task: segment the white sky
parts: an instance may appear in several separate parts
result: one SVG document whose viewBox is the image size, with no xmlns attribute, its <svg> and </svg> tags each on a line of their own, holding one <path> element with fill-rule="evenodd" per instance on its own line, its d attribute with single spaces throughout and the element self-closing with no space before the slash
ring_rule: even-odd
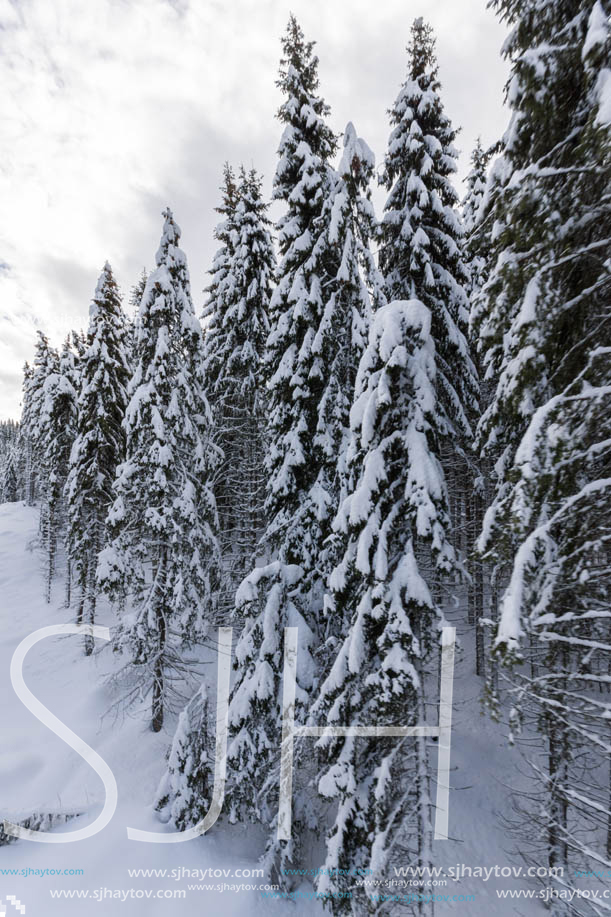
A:
<svg viewBox="0 0 611 917">
<path fill-rule="evenodd" d="M 387 112 L 404 77 L 410 24 L 420 14 L 435 27 L 444 102 L 455 125 L 463 127 L 456 144 L 461 151 L 460 176 L 464 176 L 476 136 L 491 144 L 506 129 L 507 113 L 501 105 L 507 68 L 499 53 L 506 32 L 483 0 L 245 0 L 0 0 L 0 418 L 20 416 L 21 365 L 32 356 L 36 327 L 42 328 L 57 346 L 70 328 L 86 328 L 89 302 L 105 259 L 109 259 L 125 295 L 144 267 L 151 267 L 162 229 L 161 210 L 169 203 L 183 231 L 182 244 L 188 256 L 194 300 L 198 311 L 216 243 L 212 237 L 223 161 L 252 165 L 265 174 L 265 191 L 269 196 L 281 129 L 274 116 L 281 100 L 276 84 L 281 38 L 292 10 L 309 38 L 317 41 L 322 95 L 332 107 L 331 124 L 339 133 L 350 119 L 382 162 L 389 130 Z"/>
</svg>

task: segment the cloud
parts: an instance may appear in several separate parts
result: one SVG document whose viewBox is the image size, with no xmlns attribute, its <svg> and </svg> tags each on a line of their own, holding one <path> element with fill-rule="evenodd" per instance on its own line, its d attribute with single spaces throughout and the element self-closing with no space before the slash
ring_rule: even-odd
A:
<svg viewBox="0 0 611 917">
<path fill-rule="evenodd" d="M 37 320 L 35 314 L 19 309 L 12 301 L 8 310 L 3 308 L 0 312 L 0 417 L 18 417 L 20 412 L 22 373 L 24 362 L 32 358 L 32 344 L 37 325 Z M 9 289 L 8 283 L 2 283 L 3 290 Z"/>
<path fill-rule="evenodd" d="M 314 0 L 119 0 L 21 0 L 17 3 L 0 0 L 0 68 L 2 133 L 0 137 L 0 303 L 14 330 L 2 342 L 1 416 L 18 413 L 20 367 L 25 355 L 31 355 L 37 324 L 58 344 L 70 327 L 86 325 L 88 306 L 102 264 L 108 257 L 125 292 L 154 257 L 161 228 L 160 210 L 169 203 L 183 229 L 183 243 L 189 257 L 194 295 L 199 300 L 215 245 L 212 235 L 223 161 L 252 163 L 265 174 L 265 190 L 270 193 L 280 128 L 273 118 L 281 100 L 275 84 L 282 36 L 290 10 L 294 11 L 309 37 L 317 40 L 322 92 L 332 106 L 332 126 L 339 132 L 350 119 L 382 159 L 388 133 L 386 113 L 405 74 L 405 52 L 411 21 L 421 10 L 415 0 L 353 0 L 349 6 Z M 429 0 L 426 13 L 439 35 L 438 48 L 448 113 L 465 127 L 458 145 L 468 152 L 479 132 L 492 142 L 506 125 L 501 99 L 506 70 L 498 55 L 504 32 L 481 0 Z"/>
</svg>

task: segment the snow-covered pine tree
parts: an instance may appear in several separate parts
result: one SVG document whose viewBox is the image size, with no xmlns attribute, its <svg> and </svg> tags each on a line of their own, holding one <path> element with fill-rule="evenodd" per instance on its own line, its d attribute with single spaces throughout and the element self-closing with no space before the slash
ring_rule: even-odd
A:
<svg viewBox="0 0 611 917">
<path fill-rule="evenodd" d="M 143 268 L 137 283 L 132 286 L 129 297 L 129 310 L 127 315 L 125 339 L 127 352 L 129 356 L 132 366 L 136 364 L 137 359 L 136 348 L 137 331 L 136 327 L 142 298 L 147 284 L 148 274 L 145 268 Z"/>
<path fill-rule="evenodd" d="M 137 324 L 137 367 L 129 388 L 129 401 L 124 421 L 127 457 L 118 469 L 114 487 L 114 502 L 107 518 L 111 540 L 99 557 L 98 582 L 119 606 L 120 618 L 114 645 L 126 653 L 140 675 L 136 696 L 144 689 L 152 693 L 152 730 L 160 731 L 174 676 L 183 674 L 181 651 L 202 640 L 208 624 L 215 621 L 220 558 L 217 536 L 217 516 L 210 481 L 218 456 L 210 441 L 211 412 L 204 395 L 201 363 L 202 331 L 193 309 L 186 256 L 179 246 L 180 230 L 167 208 L 154 271 L 148 277 Z"/>
<path fill-rule="evenodd" d="M 235 590 L 249 568 L 262 527 L 264 477 L 265 381 L 262 362 L 269 326 L 268 309 L 276 263 L 265 205 L 261 195 L 261 181 L 256 172 L 241 169 L 236 183 L 232 170 L 226 164 L 224 173 L 223 204 L 217 209 L 227 218 L 216 229 L 215 236 L 224 243 L 214 259 L 213 279 L 204 313 L 206 321 L 203 349 L 203 374 L 213 420 L 212 434 L 224 457 L 215 474 L 214 489 L 219 518 L 224 577 L 219 600 L 220 617 L 234 610 Z M 167 768 L 158 790 L 156 807 L 162 820 L 171 820 L 179 830 L 200 822 L 209 808 L 213 765 L 207 754 L 207 689 L 204 683 L 180 716 Z"/>
<path fill-rule="evenodd" d="M 524 836 L 533 844 L 533 861 L 563 868 L 566 883 L 571 864 L 602 863 L 594 836 L 607 841 L 607 866 L 611 859 L 609 788 L 602 790 L 600 774 L 608 771 L 609 732 L 607 692 L 611 659 L 609 538 L 611 333 L 609 315 L 611 228 L 611 156 L 608 64 L 611 46 L 607 4 L 557 0 L 533 6 L 510 0 L 497 0 L 492 4 L 512 29 L 504 50 L 513 63 L 506 95 L 512 111 L 503 157 L 495 171 L 497 186 L 487 215 L 495 224 L 489 277 L 482 291 L 481 347 L 487 375 L 495 384 L 494 396 L 480 423 L 479 440 L 495 469 L 495 499 L 487 513 L 481 543 L 506 583 L 497 637 L 498 652 L 509 662 L 522 655 L 525 664 L 510 671 L 518 695 L 514 709 L 540 729 L 546 746 L 532 761 L 537 789 L 529 800 L 522 800 Z"/>
<path fill-rule="evenodd" d="M 79 589 L 77 623 L 94 623 L 98 594 L 96 579 L 97 556 L 106 543 L 106 519 L 112 500 L 116 470 L 125 453 L 125 437 L 122 424 L 127 402 L 126 387 L 131 373 L 125 339 L 126 322 L 118 288 L 110 266 L 107 261 L 99 278 L 91 305 L 86 349 L 79 361 L 79 393 L 77 405 L 76 434 L 70 457 L 70 467 L 65 489 L 68 520 L 68 551 L 72 578 Z M 90 654 L 93 648 L 93 638 L 86 638 L 85 651 Z"/>
<path fill-rule="evenodd" d="M 206 683 L 202 682 L 200 687 L 180 714 L 169 755 L 167 768 L 158 787 L 155 808 L 163 822 L 171 821 L 177 830 L 185 830 L 199 823 L 209 810 L 212 796 L 214 762 L 210 750 L 208 712 L 208 695 Z"/>
<path fill-rule="evenodd" d="M 252 216 L 260 221 L 251 238 L 256 250 L 240 252 L 250 261 L 249 272 L 253 285 L 246 283 L 246 272 L 236 256 L 236 249 L 241 248 L 235 213 L 247 178 L 242 174 L 239 188 L 233 168 L 226 162 L 223 169 L 222 202 L 215 210 L 224 217 L 215 228 L 214 237 L 221 245 L 214 257 L 210 285 L 203 290 L 209 295 L 202 311 L 203 333 L 202 368 L 205 395 L 211 411 L 210 437 L 221 450 L 222 456 L 210 481 L 218 514 L 218 539 L 222 564 L 220 581 L 216 590 L 216 604 L 219 618 L 226 617 L 228 609 L 233 609 L 236 586 L 255 541 L 260 524 L 255 517 L 254 480 L 261 472 L 257 447 L 262 431 L 260 358 L 268 327 L 267 314 L 270 281 L 275 261 L 271 240 L 267 234 L 265 208 L 260 196 L 260 186 L 252 172 L 256 201 L 245 224 L 252 233 Z M 156 808 L 162 821 L 171 820 L 180 831 L 201 821 L 209 805 L 208 780 L 212 780 L 206 750 L 208 697 L 206 683 L 202 684 L 180 715 L 166 770 L 157 793 Z M 271 273 L 265 278 L 266 253 L 270 256 Z M 254 525 L 246 530 L 241 522 L 250 517 Z"/>
<path fill-rule="evenodd" d="M 54 521 L 51 516 L 53 499 L 49 502 L 47 497 L 53 490 L 53 473 L 51 465 L 48 461 L 47 445 L 54 435 L 49 418 L 49 409 L 52 401 L 49 397 L 49 384 L 53 385 L 59 376 L 59 355 L 56 349 L 49 347 L 44 356 L 44 368 L 41 372 L 41 379 L 45 377 L 35 402 L 35 414 L 36 418 L 35 437 L 36 477 L 36 493 L 39 510 L 39 542 L 45 565 L 45 598 L 50 601 L 51 580 L 53 576 L 56 541 L 56 532 L 54 528 Z"/>
<path fill-rule="evenodd" d="M 485 270 L 487 261 L 485 240 L 480 229 L 482 203 L 485 197 L 487 181 L 488 165 L 494 149 L 484 150 L 479 137 L 471 156 L 471 169 L 466 178 L 467 192 L 462 202 L 462 216 L 465 235 L 465 254 L 467 259 L 469 279 L 467 287 L 471 295 L 482 287 L 485 280 Z"/>
<path fill-rule="evenodd" d="M 81 362 L 86 350 L 86 337 L 83 333 L 72 330 L 67 337 L 60 358 L 60 363 L 62 371 L 74 393 L 74 399 L 70 433 L 71 442 L 63 477 L 63 484 L 61 497 L 62 515 L 61 523 L 64 552 L 65 595 L 64 604 L 66 608 L 70 608 L 72 600 L 72 565 L 69 547 L 69 524 L 66 485 L 70 471 L 70 460 L 73 445 L 77 435 L 77 423 L 78 401 L 81 390 Z"/>
<path fill-rule="evenodd" d="M 343 134 L 343 152 L 332 186 L 324 206 L 322 222 L 327 234 L 322 240 L 335 248 L 339 256 L 337 273 L 328 284 L 324 314 L 316 336 L 314 350 L 319 353 L 326 367 L 325 385 L 320 402 L 315 443 L 321 458 L 315 493 L 319 494 L 317 523 L 321 528 L 320 542 L 324 565 L 323 579 L 340 558 L 335 551 L 344 552 L 341 537 L 331 535 L 331 523 L 349 487 L 347 457 L 350 440 L 349 414 L 353 401 L 358 364 L 365 349 L 372 313 L 386 303 L 383 278 L 377 267 L 371 246 L 377 237 L 379 229 L 371 200 L 371 187 L 375 166 L 374 155 L 364 140 L 358 137 L 353 124 L 349 122 Z M 332 662 L 338 637 L 343 634 L 342 623 L 327 592 L 325 599 L 325 660 L 321 662 L 323 668 Z"/>
<path fill-rule="evenodd" d="M 218 209 L 228 218 L 216 229 L 216 237 L 224 243 L 214 261 L 214 280 L 205 312 L 204 353 L 203 361 L 207 395 L 212 409 L 214 435 L 224 457 L 215 478 L 215 494 L 219 516 L 225 580 L 222 599 L 222 612 L 233 610 L 236 589 L 250 567 L 257 542 L 262 534 L 265 476 L 263 467 L 266 393 L 263 359 L 269 328 L 269 306 L 276 265 L 266 206 L 261 194 L 261 181 L 256 172 L 241 169 L 236 183 L 226 166 L 223 206 Z"/>
<path fill-rule="evenodd" d="M 431 311 L 417 300 L 391 302 L 374 315 L 367 348 L 360 363 L 351 418 L 353 437 L 347 463 L 354 486 L 341 507 L 334 526 L 344 539 L 345 553 L 330 579 L 335 614 L 340 618 L 344 635 L 313 710 L 312 719 L 333 725 L 413 725 L 424 720 L 425 674 L 437 643 L 443 613 L 434 598 L 436 584 L 455 568 L 455 555 L 449 539 L 450 523 L 442 460 L 446 423 L 440 399 Z M 337 815 L 327 839 L 327 860 L 317 884 L 320 893 L 330 894 L 333 913 L 363 913 L 356 898 L 337 896 L 354 888 L 354 868 L 370 869 L 379 877 L 391 856 L 422 867 L 430 862 L 431 823 L 426 750 L 423 738 L 321 738 L 324 767 L 318 788 L 321 796 L 337 801 Z"/>
<path fill-rule="evenodd" d="M 35 504 L 39 491 L 40 468 L 42 463 L 40 430 L 44 407 L 44 385 L 47 377 L 57 363 L 58 355 L 50 346 L 47 336 L 39 330 L 37 336 L 34 359 L 32 367 L 25 365 L 24 372 L 22 412 L 20 427 L 22 437 L 25 460 L 24 476 L 25 482 L 25 499 L 29 506 Z"/>
<path fill-rule="evenodd" d="M 497 197 L 501 192 L 505 177 L 504 142 L 502 138 L 486 150 L 481 150 L 479 141 L 472 155 L 472 168 L 467 179 L 468 191 L 462 205 L 465 230 L 465 253 L 469 270 L 469 282 L 468 286 L 470 298 L 469 335 L 481 379 L 480 408 L 482 413 L 488 405 L 491 397 L 490 386 L 493 380 L 491 370 L 486 374 L 486 367 L 483 362 L 484 348 L 482 340 L 482 325 L 488 321 L 488 310 L 490 306 L 487 296 L 480 294 L 488 278 L 498 247 L 497 241 L 502 231 L 502 221 L 497 220 L 499 213 L 495 213 Z M 482 194 L 482 180 L 484 185 Z"/>
<path fill-rule="evenodd" d="M 477 415 L 478 382 L 467 344 L 469 309 L 467 289 L 469 278 L 463 255 L 463 231 L 457 207 L 458 197 L 450 177 L 456 172 L 457 153 L 453 146 L 456 133 L 442 105 L 433 31 L 421 18 L 413 22 L 408 53 L 408 73 L 390 113 L 392 126 L 382 179 L 389 193 L 384 210 L 380 251 L 380 268 L 385 277 L 388 300 L 418 298 L 431 310 L 432 334 L 436 345 L 440 412 L 446 426 L 444 468 L 452 498 L 451 512 L 454 524 L 454 538 L 466 547 L 466 504 L 474 471 L 469 460 L 472 424 Z"/>
<path fill-rule="evenodd" d="M 478 137 L 470 158 L 471 168 L 465 180 L 467 190 L 461 206 L 463 222 L 467 237 L 479 221 L 479 213 L 486 189 L 488 164 L 491 155 L 489 150 L 485 150 L 481 142 L 481 137 Z"/>
<path fill-rule="evenodd" d="M 10 420 L 0 422 L 0 502 L 17 502 L 20 498 L 20 483 L 19 479 L 20 459 L 20 431 L 18 422 Z"/>
<path fill-rule="evenodd" d="M 478 359 L 477 330 L 479 319 L 477 311 L 478 295 L 486 279 L 491 232 L 490 221 L 483 219 L 483 207 L 487 192 L 487 176 L 489 160 L 500 147 L 498 143 L 485 151 L 479 137 L 471 156 L 471 169 L 466 179 L 467 192 L 462 202 L 462 216 L 465 233 L 464 254 L 468 272 L 467 290 L 470 302 L 469 338 L 474 361 L 481 379 L 481 367 Z M 468 520 L 466 546 L 469 560 L 470 583 L 468 609 L 468 623 L 475 627 L 475 673 L 483 676 L 486 672 L 486 656 L 485 633 L 481 625 L 487 595 L 491 590 L 495 598 L 488 603 L 496 605 L 496 590 L 489 584 L 490 572 L 475 548 L 481 530 L 485 508 L 489 501 L 489 488 L 490 468 L 484 460 L 474 460 L 472 466 L 472 485 L 467 496 L 467 511 Z M 490 393 L 490 384 L 482 381 L 480 385 L 480 408 L 487 403 Z M 496 673 L 493 666 L 489 666 L 488 674 L 494 679 Z M 488 686 L 493 686 L 489 679 Z"/>
<path fill-rule="evenodd" d="M 87 348 L 87 335 L 83 330 L 78 331 L 72 330 L 70 334 L 72 346 L 75 356 L 77 368 L 80 360 L 83 358 Z"/>
<path fill-rule="evenodd" d="M 235 250 L 234 216 L 238 200 L 238 189 L 235 173 L 231 165 L 225 161 L 221 187 L 221 204 L 214 210 L 222 216 L 214 231 L 214 238 L 221 244 L 214 256 L 210 273 L 211 281 L 203 291 L 208 295 L 202 310 L 203 342 L 203 365 L 205 393 L 214 417 L 216 407 L 214 390 L 216 379 L 222 375 L 224 368 L 222 361 L 214 357 L 226 332 L 223 326 L 226 309 L 224 300 L 230 296 L 233 282 L 230 266 Z M 213 483 L 219 518 L 219 530 L 221 551 L 224 559 L 227 553 L 227 544 L 224 536 L 226 512 L 230 509 L 223 507 L 222 480 L 222 466 L 220 463 Z M 222 578 L 221 593 L 219 597 L 220 609 L 227 605 L 232 588 L 231 577 L 227 575 Z"/>
<path fill-rule="evenodd" d="M 148 274 L 145 267 L 143 268 L 136 284 L 134 284 L 130 292 L 129 303 L 132 314 L 129 318 L 135 319 L 138 315 L 143 295 L 146 288 L 146 284 L 148 279 Z"/>
<path fill-rule="evenodd" d="M 215 210 L 221 215 L 222 219 L 215 227 L 214 234 L 215 239 L 221 243 L 219 248 L 215 254 L 210 272 L 211 282 L 203 291 L 209 295 L 202 310 L 202 321 L 205 333 L 214 331 L 218 315 L 222 314 L 222 310 L 217 300 L 220 290 L 228 284 L 229 265 L 234 252 L 235 244 L 233 219 L 238 199 L 238 192 L 235 174 L 230 164 L 226 162 L 223 169 L 223 179 L 220 189 L 222 198 L 221 203 Z"/>
<path fill-rule="evenodd" d="M 16 502 L 19 498 L 19 489 L 15 454 L 10 450 L 5 457 L 2 469 L 2 502 Z"/>
<path fill-rule="evenodd" d="M 62 542 L 66 524 L 64 489 L 69 470 L 70 456 L 76 433 L 76 410 L 78 391 L 74 355 L 69 337 L 65 342 L 57 361 L 45 381 L 43 388 L 43 408 L 40 426 L 41 512 L 44 522 L 43 526 L 45 561 L 45 600 L 50 603 L 52 582 L 55 574 L 58 544 Z"/>
<path fill-rule="evenodd" d="M 354 439 L 349 464 L 350 493 L 336 519 L 336 529 L 344 538 L 344 557 L 331 576 L 331 605 L 349 631 L 317 701 L 316 712 L 339 723 L 404 722 L 406 717 L 423 718 L 424 679 L 435 657 L 443 580 L 457 572 L 447 504 L 446 476 L 464 492 L 451 509 L 462 527 L 468 486 L 466 453 L 477 400 L 477 379 L 465 336 L 468 322 L 467 274 L 462 255 L 462 229 L 456 207 L 458 198 L 449 178 L 456 169 L 455 134 L 441 104 L 432 30 L 418 19 L 412 27 L 408 77 L 391 112 L 392 129 L 383 177 L 389 193 L 382 229 L 380 265 L 385 275 L 387 295 L 396 301 L 375 315 L 368 348 L 361 362 L 352 419 Z M 382 871 L 391 851 L 403 850 L 411 862 L 427 863 L 430 857 L 430 809 L 427 756 L 424 741 L 391 739 L 385 743 L 347 740 L 327 742 L 327 771 L 319 782 L 320 793 L 339 800 L 337 821 L 328 839 L 328 865 L 352 862 Z M 318 883 L 321 890 L 347 889 L 343 878 L 329 873 Z M 351 908 L 349 900 L 334 899 L 334 909 Z"/>
<path fill-rule="evenodd" d="M 10 419 L 5 421 L 0 421 L 0 455 L 3 455 L 14 445 L 18 438 L 19 428 L 19 424 L 15 421 Z"/>
<path fill-rule="evenodd" d="M 322 533 L 332 512 L 327 496 L 317 486 L 323 455 L 318 440 L 318 428 L 327 372 L 336 357 L 331 336 L 323 330 L 332 323 L 327 307 L 340 265 L 340 252 L 329 241 L 329 219 L 322 211 L 336 179 L 328 160 L 335 150 L 335 138 L 325 119 L 330 109 L 318 94 L 318 58 L 292 15 L 283 42 L 283 54 L 278 84 L 285 97 L 278 116 L 284 126 L 274 184 L 274 198 L 284 203 L 286 209 L 277 226 L 281 257 L 277 285 L 270 304 L 270 333 L 267 344 L 266 362 L 269 381 L 266 515 L 269 520 L 264 538 L 269 564 L 254 570 L 239 589 L 236 603 L 246 623 L 236 649 L 236 676 L 230 707 L 229 783 L 228 788 L 232 818 L 257 818 L 270 826 L 276 815 L 279 750 L 283 626 L 294 625 L 300 630 L 297 700 L 302 704 L 313 682 L 313 663 L 309 649 L 321 613 L 325 570 Z M 271 837 L 267 863 L 278 870 L 276 839 Z M 295 850 L 291 844 L 280 856 L 291 856 Z"/>
<path fill-rule="evenodd" d="M 32 470 L 32 441 L 30 433 L 30 427 L 33 387 L 33 367 L 27 360 L 23 367 L 21 413 L 19 428 L 19 477 L 21 481 L 21 497 L 29 506 L 34 502 L 32 492 L 34 484 Z"/>
</svg>

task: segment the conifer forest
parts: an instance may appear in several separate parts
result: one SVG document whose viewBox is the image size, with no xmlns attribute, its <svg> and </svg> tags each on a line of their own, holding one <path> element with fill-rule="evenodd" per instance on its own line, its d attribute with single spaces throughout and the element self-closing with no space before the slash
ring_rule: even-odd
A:
<svg viewBox="0 0 611 917">
<path fill-rule="evenodd" d="M 82 685 L 104 695 L 100 722 L 136 723 L 121 766 L 145 785 L 150 819 L 134 805 L 128 817 L 160 834 L 192 831 L 190 862 L 207 862 L 205 850 L 247 843 L 269 900 L 194 892 L 163 910 L 107 909 L 105 914 L 239 914 L 498 914 L 605 915 L 611 906 L 611 701 L 611 7 L 608 0 L 491 0 L 489 8 L 506 26 L 508 128 L 492 146 L 473 149 L 464 194 L 457 181 L 457 129 L 446 113 L 435 32 L 424 16 L 404 23 L 405 71 L 388 90 L 387 147 L 374 153 L 353 123 L 338 126 L 324 97 L 326 62 L 293 14 L 280 40 L 276 85 L 283 97 L 274 127 L 278 141 L 270 201 L 258 164 L 218 161 L 216 252 L 205 283 L 192 284 L 173 202 L 159 215 L 159 245 L 146 269 L 122 292 L 107 261 L 83 306 L 83 324 L 60 342 L 40 330 L 23 374 L 21 416 L 0 423 L 0 499 L 2 512 L 36 521 L 28 544 L 37 609 L 25 631 L 60 622 L 77 628 L 31 651 L 62 678 L 77 665 Z M 452 852 L 453 862 L 484 864 L 489 829 L 500 839 L 498 863 L 521 869 L 532 898 L 459 903 L 460 883 L 439 889 L 399 886 L 396 866 L 426 877 L 444 858 L 470 818 L 481 856 Z M 0 857 L 46 855 L 47 848 L 11 835 L 9 821 L 35 831 L 66 834 L 92 819 L 105 796 L 85 765 L 92 808 L 48 788 L 28 807 L 1 812 Z M 491 736 L 499 792 L 478 829 L 477 774 L 461 763 L 461 722 L 475 736 Z M 456 689 L 451 748 L 441 729 L 440 675 L 447 635 L 455 633 Z M 440 756 L 449 755 L 448 841 L 438 838 Z M 1 553 L 0 580 L 24 546 L 9 534 L 13 553 Z M 141 856 L 166 855 L 162 846 L 133 843 Z M 468 759 L 484 766 L 486 743 Z M 289 833 L 281 796 L 288 785 Z"/>
</svg>

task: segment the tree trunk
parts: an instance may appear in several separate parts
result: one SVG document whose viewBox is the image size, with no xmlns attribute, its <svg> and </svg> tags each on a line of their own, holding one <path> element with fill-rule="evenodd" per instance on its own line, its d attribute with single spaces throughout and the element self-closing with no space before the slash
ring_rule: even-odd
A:
<svg viewBox="0 0 611 917">
<path fill-rule="evenodd" d="M 45 596 L 46 603 L 49 604 L 51 600 L 52 581 L 54 577 L 55 569 L 56 537 L 56 533 L 55 529 L 56 523 L 54 507 L 52 501 L 48 501 L 45 513 L 45 523 L 44 540 L 46 548 L 47 562 Z"/>
<path fill-rule="evenodd" d="M 476 675 L 485 677 L 485 658 L 484 631 L 481 625 L 481 621 L 484 616 L 484 578 L 483 559 L 476 555 L 473 568 L 473 576 L 475 632 L 476 662 Z M 478 494 L 474 498 L 474 539 L 472 547 L 473 552 L 478 534 L 482 530 L 484 510 L 482 497 Z"/>
<path fill-rule="evenodd" d="M 80 594 L 78 608 L 77 607 L 76 624 L 79 626 L 83 624 L 84 613 L 84 609 L 86 598 L 86 585 L 88 578 L 88 565 L 85 560 L 84 568 L 81 572 L 80 578 Z"/>
<path fill-rule="evenodd" d="M 71 563 L 69 557 L 66 560 L 66 574 L 65 591 L 65 595 L 64 606 L 69 609 L 71 602 Z"/>
<path fill-rule="evenodd" d="M 154 676 L 152 702 L 152 722 L 151 724 L 153 732 L 159 732 L 163 726 L 164 716 L 163 691 L 163 664 L 160 656 L 155 660 L 154 671 Z"/>
<path fill-rule="evenodd" d="M 99 546 L 101 540 L 99 536 L 99 523 L 96 519 L 94 523 L 93 542 L 90 560 L 88 565 L 87 586 L 87 623 L 93 625 L 95 622 L 95 616 L 97 600 L 96 585 L 97 557 Z M 88 656 L 93 653 L 94 645 L 94 637 L 86 634 L 85 639 L 85 655 Z"/>
<path fill-rule="evenodd" d="M 554 721 L 554 713 L 550 713 L 547 718 L 548 728 L 548 760 L 550 803 L 550 819 L 548 831 L 548 843 L 549 849 L 548 858 L 550 867 L 562 867 L 567 870 L 568 851 L 566 841 L 567 829 L 567 804 L 565 792 L 565 786 L 567 774 L 567 750 L 566 735 L 563 727 Z"/>
<path fill-rule="evenodd" d="M 151 727 L 154 732 L 159 732 L 163 726 L 164 716 L 164 661 L 166 637 L 165 595 L 166 581 L 166 565 L 165 548 L 161 554 L 159 570 L 157 575 L 156 606 L 155 610 L 158 635 L 158 652 L 154 662 L 153 677 L 152 706 L 152 720 Z"/>
</svg>

